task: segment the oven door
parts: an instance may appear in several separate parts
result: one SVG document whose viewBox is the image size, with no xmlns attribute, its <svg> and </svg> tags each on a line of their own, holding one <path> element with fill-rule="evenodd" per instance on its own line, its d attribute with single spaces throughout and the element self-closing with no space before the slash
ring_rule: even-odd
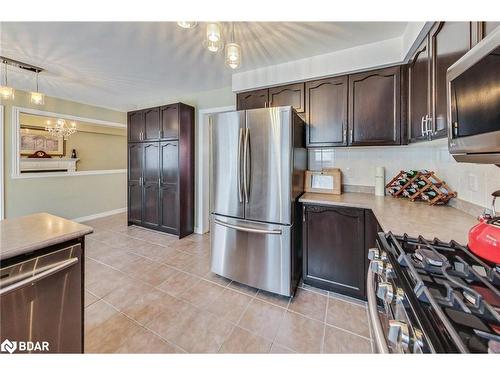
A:
<svg viewBox="0 0 500 375">
<path fill-rule="evenodd" d="M 47 254 L 29 259 L 0 269 L 0 339 L 2 343 L 9 341 L 8 345 L 2 345 L 2 352 L 27 353 L 83 353 L 82 278 L 81 245 L 77 244 Z"/>
</svg>

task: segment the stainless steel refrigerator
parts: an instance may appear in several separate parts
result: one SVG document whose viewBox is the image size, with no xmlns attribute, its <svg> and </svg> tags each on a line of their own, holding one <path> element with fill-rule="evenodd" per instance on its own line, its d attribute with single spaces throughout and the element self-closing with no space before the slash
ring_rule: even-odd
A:
<svg viewBox="0 0 500 375">
<path fill-rule="evenodd" d="M 305 147 L 304 122 L 290 106 L 227 112 L 214 115 L 210 118 L 210 139 L 211 147 L 210 168 L 211 182 L 210 186 L 211 232 L 211 268 L 212 272 L 238 282 L 268 291 L 287 296 L 292 296 L 300 278 L 301 266 L 301 221 L 302 215 L 297 199 L 303 193 L 304 173 L 307 167 L 307 153 Z"/>
</svg>

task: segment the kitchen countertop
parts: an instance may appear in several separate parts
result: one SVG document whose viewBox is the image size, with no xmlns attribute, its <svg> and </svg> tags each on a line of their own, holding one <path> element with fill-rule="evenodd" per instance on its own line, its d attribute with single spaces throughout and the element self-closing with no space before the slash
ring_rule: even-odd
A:
<svg viewBox="0 0 500 375">
<path fill-rule="evenodd" d="M 77 238 L 90 233 L 94 230 L 90 227 L 59 217 L 46 213 L 38 213 L 13 219 L 8 219 L 0 221 L 0 260 L 6 259 Z"/>
<path fill-rule="evenodd" d="M 462 244 L 467 244 L 469 229 L 478 222 L 475 217 L 450 206 L 431 206 L 424 202 L 412 202 L 406 199 L 394 198 L 389 196 L 381 197 L 365 193 L 344 193 L 340 195 L 305 193 L 298 201 L 306 203 L 364 208 L 372 210 L 384 232 L 390 231 L 397 235 L 406 233 L 411 236 L 421 235 L 427 239 L 432 239 L 436 237 L 447 242 L 453 239 Z"/>
</svg>

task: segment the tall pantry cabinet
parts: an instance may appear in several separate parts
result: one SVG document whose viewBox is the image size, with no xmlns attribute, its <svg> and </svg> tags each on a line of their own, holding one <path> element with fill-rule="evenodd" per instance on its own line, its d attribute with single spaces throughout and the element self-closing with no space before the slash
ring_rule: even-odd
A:
<svg viewBox="0 0 500 375">
<path fill-rule="evenodd" d="M 176 103 L 163 106 L 128 112 L 128 223 L 166 232 L 176 235 L 180 238 L 193 233 L 194 223 L 194 108 L 182 103 Z"/>
</svg>

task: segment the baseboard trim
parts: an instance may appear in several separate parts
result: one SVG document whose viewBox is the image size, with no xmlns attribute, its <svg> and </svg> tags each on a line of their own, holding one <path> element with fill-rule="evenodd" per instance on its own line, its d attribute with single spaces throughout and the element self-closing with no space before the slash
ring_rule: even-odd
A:
<svg viewBox="0 0 500 375">
<path fill-rule="evenodd" d="M 121 208 L 113 210 L 103 212 L 95 214 L 72 219 L 72 221 L 79 222 L 83 222 L 101 218 L 121 213 L 127 212 L 127 207 L 123 207 L 125 208 Z"/>
</svg>

